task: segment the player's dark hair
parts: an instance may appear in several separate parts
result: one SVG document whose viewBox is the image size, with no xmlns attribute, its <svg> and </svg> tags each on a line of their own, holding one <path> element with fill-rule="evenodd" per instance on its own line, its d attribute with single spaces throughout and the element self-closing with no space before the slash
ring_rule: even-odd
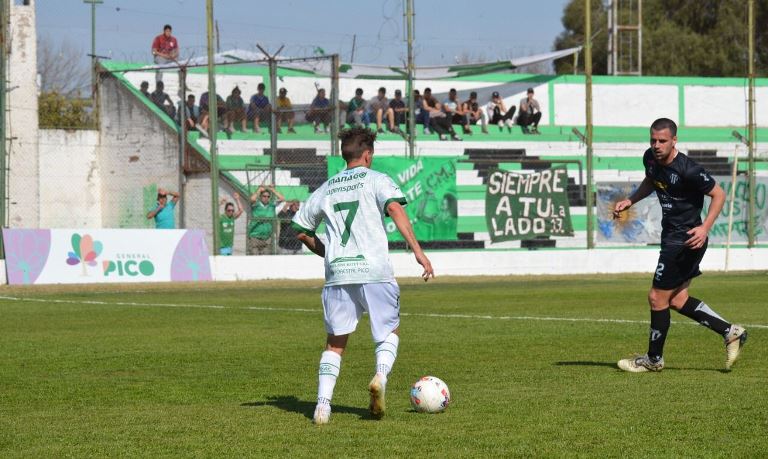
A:
<svg viewBox="0 0 768 459">
<path fill-rule="evenodd" d="M 164 31 L 167 30 L 172 30 L 172 28 L 170 24 L 165 24 L 163 29 Z"/>
<path fill-rule="evenodd" d="M 229 210 L 231 208 L 234 212 L 234 204 L 231 202 L 227 202 L 225 205 L 225 211 Z"/>
<path fill-rule="evenodd" d="M 675 137 L 677 133 L 677 126 L 675 122 L 670 119 L 666 118 L 660 118 L 655 120 L 652 124 L 650 129 L 653 131 L 660 131 L 665 129 L 669 129 L 672 136 Z"/>
<path fill-rule="evenodd" d="M 355 126 L 355 127 L 344 129 L 338 134 L 341 141 L 341 150 L 343 159 L 348 162 L 358 159 L 362 156 L 363 152 L 367 150 L 373 150 L 376 137 L 376 133 L 365 127 Z"/>
</svg>

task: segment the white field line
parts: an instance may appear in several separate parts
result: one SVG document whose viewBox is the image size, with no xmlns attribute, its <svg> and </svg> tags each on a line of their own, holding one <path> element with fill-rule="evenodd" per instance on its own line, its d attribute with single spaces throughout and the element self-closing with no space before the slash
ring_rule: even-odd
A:
<svg viewBox="0 0 768 459">
<path fill-rule="evenodd" d="M 46 303 L 69 304 L 82 304 L 116 306 L 145 307 L 213 309 L 221 310 L 226 309 L 277 312 L 311 313 L 320 315 L 321 309 L 260 307 L 253 306 L 249 307 L 237 307 L 218 305 L 206 305 L 162 303 L 112 302 L 89 300 L 73 300 L 30 298 L 25 298 L 5 296 L 0 296 L 0 300 Z M 600 318 L 579 318 L 536 316 L 502 316 L 478 314 L 452 314 L 430 313 L 415 313 L 401 312 L 400 316 L 458 319 L 485 320 L 530 321 L 605 323 L 640 324 L 647 325 L 649 321 L 643 320 L 612 319 Z M 749 328 L 768 329 L 768 324 L 741 324 L 745 327 Z M 699 326 L 699 324 L 689 321 L 674 321 L 671 323 L 687 325 Z"/>
</svg>

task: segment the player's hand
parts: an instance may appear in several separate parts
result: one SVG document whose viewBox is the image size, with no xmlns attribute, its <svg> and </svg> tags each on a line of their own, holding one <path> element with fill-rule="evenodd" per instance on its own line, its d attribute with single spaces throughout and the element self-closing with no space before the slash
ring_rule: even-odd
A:
<svg viewBox="0 0 768 459">
<path fill-rule="evenodd" d="M 691 236 L 685 243 L 687 247 L 694 249 L 698 249 L 702 247 L 707 240 L 708 232 L 703 226 L 699 226 L 687 231 L 687 234 Z"/>
<path fill-rule="evenodd" d="M 421 276 L 426 283 L 430 278 L 434 278 L 434 272 L 430 260 L 422 253 L 416 255 L 416 259 L 419 264 L 425 269 Z"/>
<path fill-rule="evenodd" d="M 613 217 L 614 219 L 618 219 L 620 217 L 620 213 L 628 209 L 632 206 L 632 201 L 629 199 L 625 199 L 616 203 L 613 212 Z"/>
</svg>

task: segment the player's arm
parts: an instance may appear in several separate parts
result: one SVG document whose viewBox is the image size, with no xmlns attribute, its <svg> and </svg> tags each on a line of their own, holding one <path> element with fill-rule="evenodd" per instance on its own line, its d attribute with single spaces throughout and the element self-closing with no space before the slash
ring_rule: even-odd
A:
<svg viewBox="0 0 768 459">
<path fill-rule="evenodd" d="M 434 277 L 434 272 L 430 261 L 426 256 L 421 248 L 419 243 L 415 236 L 409 219 L 404 209 L 400 203 L 394 201 L 387 204 L 387 212 L 392 219 L 399 231 L 413 251 L 417 261 L 424 269 L 422 277 L 426 283 L 430 277 Z"/>
<path fill-rule="evenodd" d="M 691 236 L 686 242 L 686 246 L 695 249 L 701 248 L 706 241 L 709 231 L 714 224 L 724 205 L 725 201 L 725 191 L 716 183 L 714 187 L 706 194 L 712 198 L 708 210 L 707 215 L 701 226 L 693 228 L 686 233 Z"/>
<path fill-rule="evenodd" d="M 652 181 L 646 176 L 640 185 L 628 198 L 616 203 L 614 208 L 613 215 L 614 218 L 618 218 L 620 213 L 628 209 L 637 202 L 643 199 L 652 193 L 654 189 Z"/>
<path fill-rule="evenodd" d="M 149 211 L 146 216 L 148 220 L 152 219 L 165 207 L 158 202 L 156 208 L 154 209 Z"/>
<path fill-rule="evenodd" d="M 308 234 L 303 232 L 299 232 L 297 238 L 311 251 L 317 255 L 321 257 L 325 257 L 325 247 L 322 241 L 314 234 Z"/>
<path fill-rule="evenodd" d="M 180 199 L 181 195 L 177 192 L 169 190 L 166 190 L 166 194 L 171 195 L 172 197 L 172 201 L 175 205 Z"/>
</svg>

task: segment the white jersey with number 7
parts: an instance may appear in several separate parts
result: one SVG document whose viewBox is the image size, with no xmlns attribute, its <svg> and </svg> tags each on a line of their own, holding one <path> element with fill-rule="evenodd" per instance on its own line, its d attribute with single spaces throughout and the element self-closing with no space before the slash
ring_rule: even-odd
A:
<svg viewBox="0 0 768 459">
<path fill-rule="evenodd" d="M 322 221 L 326 223 L 325 271 L 326 285 L 337 285 L 388 282 L 395 279 L 388 252 L 388 242 L 384 222 L 386 207 L 390 202 L 407 203 L 403 193 L 389 176 L 362 166 L 344 170 L 328 180 L 311 195 L 292 220 L 296 229 L 309 235 L 313 235 Z"/>
</svg>

